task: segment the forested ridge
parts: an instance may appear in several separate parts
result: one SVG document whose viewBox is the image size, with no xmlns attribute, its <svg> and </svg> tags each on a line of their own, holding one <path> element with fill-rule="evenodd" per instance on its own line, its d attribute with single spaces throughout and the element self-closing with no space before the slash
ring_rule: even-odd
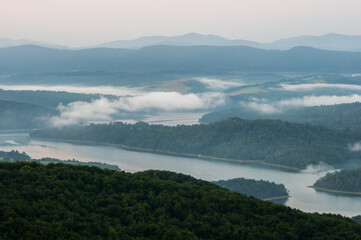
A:
<svg viewBox="0 0 361 240">
<path fill-rule="evenodd" d="M 241 178 L 234 178 L 234 179 L 214 181 L 215 184 L 222 187 L 232 191 L 244 194 L 248 196 L 252 196 L 261 199 L 265 199 L 281 197 L 286 197 L 282 199 L 275 199 L 270 201 L 283 204 L 287 201 L 288 191 L 283 184 L 275 184 L 277 183 L 262 180 L 258 180 Z"/>
<path fill-rule="evenodd" d="M 195 179 L 189 176 L 163 171 L 147 171 L 134 174 L 116 171 L 104 170 L 94 167 L 59 164 L 42 165 L 35 163 L 17 162 L 13 163 L 0 163 L 0 239 L 174 239 L 304 239 L 361 239 L 361 226 L 348 219 L 338 215 L 306 213 L 280 205 L 262 201 L 223 189 L 211 183 Z"/>
<path fill-rule="evenodd" d="M 178 153 L 183 153 L 241 160 L 261 160 L 267 163 L 276 164 L 302 169 L 311 164 L 316 164 L 322 161 L 331 165 L 343 162 L 350 158 L 360 158 L 360 152 L 351 152 L 348 148 L 349 144 L 357 142 L 361 139 L 361 133 L 357 131 L 329 129 L 324 127 L 284 122 L 277 120 L 244 120 L 234 118 L 206 125 L 178 126 L 174 127 L 159 125 L 149 125 L 143 122 L 139 122 L 135 124 L 126 124 L 119 122 L 107 124 L 92 124 L 88 126 L 59 128 L 36 130 L 29 135 L 33 137 L 67 140 L 89 141 L 102 143 L 121 144 L 128 146 L 154 150 L 160 150 Z"/>
<path fill-rule="evenodd" d="M 239 106 L 238 108 L 226 109 L 206 114 L 198 121 L 205 123 L 209 123 L 218 121 L 232 117 L 237 117 L 250 120 L 257 119 L 279 119 L 283 121 L 286 121 L 302 123 L 308 123 L 314 125 L 318 125 L 336 128 L 348 128 L 361 129 L 361 103 L 356 102 L 354 103 L 319 106 L 294 109 L 284 111 L 281 113 L 267 114 L 244 107 Z"/>
<path fill-rule="evenodd" d="M 57 163 L 61 163 L 77 165 L 82 165 L 100 167 L 98 168 L 113 170 L 119 171 L 121 170 L 118 165 L 114 165 L 98 162 L 81 162 L 73 159 L 71 160 L 62 160 L 48 157 L 39 159 L 34 159 L 32 158 L 24 152 L 22 153 L 13 150 L 13 151 L 8 152 L 2 151 L 0 151 L 0 162 L 15 162 L 19 161 L 30 162 L 36 162 L 42 164 Z"/>
<path fill-rule="evenodd" d="M 361 193 L 361 168 L 358 169 L 337 171 L 332 173 L 328 173 L 323 177 L 322 177 L 315 182 L 313 186 L 326 189 L 342 191 L 349 192 L 357 192 Z"/>
<path fill-rule="evenodd" d="M 6 101 L 0 100 L 0 129 L 30 129 L 38 127 L 44 127 L 45 119 L 56 114 L 56 110 L 47 108 L 42 106 L 20 102 Z"/>
</svg>

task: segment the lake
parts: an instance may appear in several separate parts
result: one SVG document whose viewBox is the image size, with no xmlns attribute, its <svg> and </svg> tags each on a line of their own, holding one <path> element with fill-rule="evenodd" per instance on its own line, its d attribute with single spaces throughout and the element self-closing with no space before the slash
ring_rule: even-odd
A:
<svg viewBox="0 0 361 240">
<path fill-rule="evenodd" d="M 361 214 L 361 197 L 351 196 L 335 195 L 317 191 L 307 187 L 311 185 L 320 177 L 326 174 L 329 170 L 325 169 L 320 171 L 307 171 L 299 173 L 293 172 L 288 172 L 273 168 L 258 165 L 206 160 L 163 155 L 143 152 L 128 151 L 118 147 L 99 145 L 91 145 L 75 144 L 60 142 L 33 140 L 27 139 L 28 131 L 0 131 L 0 151 L 6 151 L 17 150 L 21 152 L 25 152 L 33 158 L 51 157 L 64 160 L 73 159 L 81 161 L 95 161 L 118 165 L 122 170 L 132 172 L 140 171 L 150 169 L 167 170 L 185 174 L 208 181 L 241 177 L 260 180 L 261 179 L 284 184 L 289 191 L 290 198 L 285 205 L 307 212 L 332 213 L 340 214 L 346 216 L 353 216 Z"/>
</svg>

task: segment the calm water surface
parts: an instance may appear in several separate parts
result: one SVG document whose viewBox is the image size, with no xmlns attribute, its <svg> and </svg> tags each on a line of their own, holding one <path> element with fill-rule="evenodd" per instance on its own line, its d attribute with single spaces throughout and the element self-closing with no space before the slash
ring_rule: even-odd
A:
<svg viewBox="0 0 361 240">
<path fill-rule="evenodd" d="M 286 205 L 308 212 L 332 213 L 341 214 L 347 216 L 361 215 L 361 197 L 335 195 L 316 191 L 307 187 L 311 185 L 321 176 L 325 175 L 327 171 L 317 172 L 305 172 L 299 173 L 287 172 L 276 169 L 244 164 L 218 161 L 212 161 L 163 155 L 141 152 L 127 151 L 117 147 L 84 145 L 57 142 L 33 140 L 27 139 L 28 132 L 24 131 L 0 132 L 0 150 L 4 151 L 17 150 L 21 152 L 25 152 L 33 158 L 51 157 L 58 158 L 63 160 L 74 159 L 81 161 L 96 161 L 118 165 L 122 170 L 132 172 L 150 169 L 168 170 L 186 174 L 202 179 L 210 181 L 214 180 L 227 179 L 239 177 L 268 180 L 278 183 L 283 183 L 290 192 L 291 198 L 287 201 Z"/>
</svg>

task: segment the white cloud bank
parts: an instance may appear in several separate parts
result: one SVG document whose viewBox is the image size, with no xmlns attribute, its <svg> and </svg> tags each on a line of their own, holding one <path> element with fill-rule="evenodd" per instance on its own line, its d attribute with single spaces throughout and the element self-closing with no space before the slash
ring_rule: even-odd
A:
<svg viewBox="0 0 361 240">
<path fill-rule="evenodd" d="M 354 95 L 341 96 L 329 95 L 315 96 L 313 95 L 309 96 L 305 96 L 301 98 L 294 98 L 282 100 L 275 102 L 269 102 L 265 99 L 251 98 L 249 102 L 242 101 L 240 104 L 243 106 L 248 107 L 256 111 L 261 112 L 266 114 L 270 114 L 279 113 L 287 109 L 302 107 L 309 107 L 325 105 L 331 105 L 347 103 L 361 102 L 361 95 L 353 94 Z"/>
<path fill-rule="evenodd" d="M 360 85 L 350 84 L 337 84 L 319 83 L 315 83 L 311 84 L 297 84 L 299 85 L 282 84 L 281 87 L 282 89 L 288 91 L 309 91 L 313 90 L 317 88 L 334 88 L 350 90 L 361 90 L 361 86 Z"/>
<path fill-rule="evenodd" d="M 349 150 L 352 151 L 361 151 L 361 142 L 359 142 L 349 145 Z"/>
<path fill-rule="evenodd" d="M 110 100 L 106 98 L 102 98 L 88 102 L 74 102 L 67 105 L 59 105 L 58 109 L 61 115 L 50 118 L 50 124 L 53 126 L 61 126 L 98 121 L 112 121 L 114 116 L 126 112 L 140 112 L 144 111 L 148 112 L 165 111 L 163 112 L 182 111 L 188 111 L 206 109 L 212 108 L 221 105 L 225 104 L 225 95 L 221 93 L 183 94 L 185 95 L 175 92 L 152 92 L 143 95 L 127 97 L 121 97 L 114 100 Z"/>
<path fill-rule="evenodd" d="M 63 91 L 71 93 L 94 94 L 102 94 L 109 95 L 122 96 L 137 95 L 144 94 L 144 92 L 135 88 L 120 87 L 110 86 L 92 86 L 72 85 L 0 85 L 0 89 L 7 90 L 19 90 L 42 91 Z"/>
<path fill-rule="evenodd" d="M 207 86 L 207 88 L 214 90 L 225 90 L 234 87 L 243 86 L 244 84 L 237 82 L 233 82 L 216 79 L 206 78 L 195 78 L 195 80 L 196 80 L 203 84 Z"/>
</svg>

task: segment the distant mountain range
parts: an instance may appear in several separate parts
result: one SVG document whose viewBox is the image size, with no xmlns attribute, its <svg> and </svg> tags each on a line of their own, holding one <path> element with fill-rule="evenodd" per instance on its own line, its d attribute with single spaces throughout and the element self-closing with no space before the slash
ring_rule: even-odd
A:
<svg viewBox="0 0 361 240">
<path fill-rule="evenodd" d="M 62 77 L 75 76 L 79 80 L 83 76 L 89 77 L 96 76 L 103 80 L 116 74 L 116 81 L 133 78 L 137 79 L 142 78 L 149 82 L 149 77 L 154 75 L 157 79 L 163 75 L 169 79 L 169 75 L 180 77 L 187 75 L 221 75 L 240 72 L 303 72 L 312 73 L 316 72 L 341 73 L 359 73 L 361 68 L 361 53 L 322 50 L 306 47 L 298 47 L 287 50 L 266 50 L 241 46 L 230 46 L 226 47 L 220 46 L 157 46 L 147 47 L 135 50 L 125 49 L 114 49 L 100 48 L 76 50 L 52 49 L 28 45 L 0 49 L 0 75 L 13 74 L 50 74 Z M 46 76 L 50 84 L 52 78 Z M 57 77 L 54 81 L 60 80 Z"/>
<path fill-rule="evenodd" d="M 81 48 L 97 48 L 101 47 L 108 48 L 114 48 L 137 49 L 150 46 L 160 45 L 183 46 L 246 46 L 264 49 L 275 50 L 285 50 L 300 46 L 305 46 L 327 50 L 346 51 L 361 52 L 361 35 L 350 35 L 334 34 L 334 33 L 318 36 L 302 36 L 291 38 L 287 38 L 268 43 L 262 43 L 253 41 L 239 40 L 232 40 L 215 35 L 203 35 L 195 33 L 190 33 L 178 36 L 147 36 L 131 40 L 120 40 L 108 42 L 93 46 L 83 47 Z M 40 42 L 27 40 L 22 40 L 0 39 L 0 48 L 13 46 L 30 45 L 34 45 L 52 48 L 63 49 L 69 48 L 69 47 L 52 44 L 44 42 Z"/>
<path fill-rule="evenodd" d="M 348 51 L 352 51 L 361 52 L 361 36 L 356 36 L 337 34 L 328 34 L 320 36 L 303 36 L 278 40 L 270 43 L 261 43 L 252 41 L 240 40 L 232 40 L 214 35 L 204 35 L 193 33 L 173 37 L 157 36 L 143 37 L 133 40 L 121 40 L 104 43 L 94 47 L 119 48 L 137 49 L 148 46 L 161 45 L 188 46 L 202 45 L 215 46 L 246 46 L 265 49 L 284 50 L 299 46 L 305 46 L 327 50 Z"/>
<path fill-rule="evenodd" d="M 58 45 L 41 41 L 35 41 L 22 39 L 22 40 L 4 39 L 0 39 L 0 48 L 13 47 L 18 46 L 29 45 L 33 45 L 45 47 L 49 48 L 60 49 L 69 49 L 70 47 L 62 45 Z"/>
</svg>

